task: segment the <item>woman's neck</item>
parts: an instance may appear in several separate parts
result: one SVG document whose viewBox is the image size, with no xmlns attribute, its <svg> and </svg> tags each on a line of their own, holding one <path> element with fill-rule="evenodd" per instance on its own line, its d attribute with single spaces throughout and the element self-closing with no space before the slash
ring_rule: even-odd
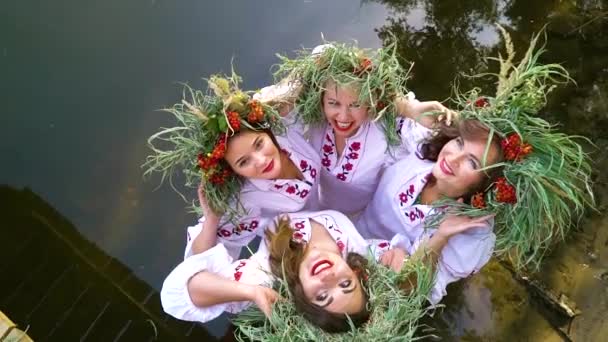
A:
<svg viewBox="0 0 608 342">
<path fill-rule="evenodd" d="M 337 157 L 339 158 L 342 154 L 346 145 L 346 137 L 342 136 L 339 136 L 335 135 L 335 131 L 334 134 L 336 147 Z"/>
<path fill-rule="evenodd" d="M 337 253 L 340 253 L 339 249 L 336 244 L 335 240 L 333 238 L 328 232 L 326 228 L 318 222 L 311 220 L 311 236 L 308 242 L 308 248 L 320 249 Z"/>
<path fill-rule="evenodd" d="M 280 179 L 296 179 L 303 180 L 303 175 L 292 160 L 291 160 L 286 152 L 281 151 L 280 154 L 282 168 L 280 173 L 278 177 Z"/>
<path fill-rule="evenodd" d="M 422 204 L 426 205 L 430 205 L 441 197 L 441 195 L 436 185 L 436 182 L 428 182 L 424 187 L 420 193 L 419 196 L 419 202 Z"/>
</svg>

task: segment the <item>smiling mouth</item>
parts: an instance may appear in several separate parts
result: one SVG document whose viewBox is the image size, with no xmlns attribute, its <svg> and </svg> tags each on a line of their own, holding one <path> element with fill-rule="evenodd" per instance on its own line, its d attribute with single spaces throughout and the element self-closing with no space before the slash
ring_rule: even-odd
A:
<svg viewBox="0 0 608 342">
<path fill-rule="evenodd" d="M 343 122 L 334 121 L 335 123 L 335 128 L 340 131 L 346 131 L 350 129 L 353 126 L 354 122 L 345 123 Z"/>
<path fill-rule="evenodd" d="M 440 161 L 439 165 L 442 172 L 448 175 L 454 175 L 454 173 L 453 171 L 445 159 L 445 158 Z"/>
<path fill-rule="evenodd" d="M 320 260 L 314 264 L 311 270 L 311 276 L 315 276 L 332 267 L 333 267 L 333 263 L 328 260 Z"/>
<path fill-rule="evenodd" d="M 267 166 L 262 170 L 262 173 L 267 173 L 271 171 L 274 167 L 274 160 L 271 160 Z"/>
</svg>

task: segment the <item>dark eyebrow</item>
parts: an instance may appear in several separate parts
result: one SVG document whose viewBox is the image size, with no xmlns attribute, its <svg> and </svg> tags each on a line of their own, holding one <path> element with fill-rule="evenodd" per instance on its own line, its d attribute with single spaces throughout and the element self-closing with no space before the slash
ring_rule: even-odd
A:
<svg viewBox="0 0 608 342">
<path fill-rule="evenodd" d="M 252 146 L 256 147 L 255 146 L 259 141 L 261 138 L 261 136 L 259 136 L 255 138 L 252 144 Z M 240 164 L 241 160 L 247 156 L 241 156 L 241 157 L 237 159 L 235 163 L 236 165 Z"/>
<path fill-rule="evenodd" d="M 322 308 L 324 308 L 330 305 L 333 301 L 333 296 L 331 297 L 329 297 L 328 302 L 327 300 L 326 304 L 319 306 Z"/>
<path fill-rule="evenodd" d="M 342 290 L 343 292 L 343 293 L 347 294 L 352 292 L 357 288 L 357 284 L 355 282 L 355 286 L 354 286 L 350 289 L 346 289 Z"/>
</svg>

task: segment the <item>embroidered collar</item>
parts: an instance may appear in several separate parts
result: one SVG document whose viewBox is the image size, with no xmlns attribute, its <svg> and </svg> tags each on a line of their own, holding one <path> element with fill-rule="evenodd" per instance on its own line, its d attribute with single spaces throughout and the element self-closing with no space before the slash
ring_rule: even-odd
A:
<svg viewBox="0 0 608 342">
<path fill-rule="evenodd" d="M 344 150 L 339 161 L 337 158 L 338 155 L 335 140 L 335 135 L 331 125 L 327 124 L 321 149 L 321 153 L 322 157 L 321 162 L 323 167 L 338 179 L 344 182 L 350 182 L 352 179 L 364 151 L 364 145 L 367 139 L 371 123 L 369 120 L 357 130 L 356 134 L 351 137 L 346 139 Z"/>
<path fill-rule="evenodd" d="M 346 257 L 348 253 L 348 237 L 341 228 L 340 229 L 332 216 L 324 214 L 312 217 L 300 218 L 292 217 L 290 224 L 294 232 L 293 231 L 292 239 L 297 242 L 302 243 L 307 243 L 311 237 L 312 227 L 310 220 L 313 220 L 323 225 L 330 235 L 334 240 L 343 257 Z"/>
<path fill-rule="evenodd" d="M 292 149 L 288 144 L 284 144 L 282 152 L 287 153 L 288 157 L 296 166 L 302 174 L 304 179 L 303 180 L 295 179 L 278 179 L 274 180 L 256 179 L 247 180 L 257 188 L 263 191 L 270 191 L 277 192 L 293 200 L 300 202 L 304 202 L 310 193 L 312 188 L 317 181 L 318 166 L 312 160 L 307 158 L 298 152 Z"/>
<path fill-rule="evenodd" d="M 423 172 L 418 173 L 407 182 L 403 183 L 398 189 L 395 200 L 398 203 L 400 210 L 405 217 L 405 221 L 411 224 L 423 222 L 425 217 L 429 215 L 432 211 L 434 207 L 419 203 L 422 190 L 428 181 L 431 174 L 426 170 L 421 171 Z"/>
</svg>

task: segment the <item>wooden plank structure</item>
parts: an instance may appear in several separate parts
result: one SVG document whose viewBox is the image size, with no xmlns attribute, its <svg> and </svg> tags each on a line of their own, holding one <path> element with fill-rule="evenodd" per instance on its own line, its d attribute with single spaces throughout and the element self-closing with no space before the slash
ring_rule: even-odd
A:
<svg viewBox="0 0 608 342">
<path fill-rule="evenodd" d="M 207 332 L 201 324 L 179 321 L 165 314 L 162 310 L 158 291 L 136 277 L 128 268 L 83 237 L 68 220 L 63 217 L 43 200 L 28 189 L 20 190 L 0 185 L 0 203 L 2 222 L 0 233 L 0 309 L 35 341 L 160 341 L 214 341 L 214 337 Z"/>
</svg>

